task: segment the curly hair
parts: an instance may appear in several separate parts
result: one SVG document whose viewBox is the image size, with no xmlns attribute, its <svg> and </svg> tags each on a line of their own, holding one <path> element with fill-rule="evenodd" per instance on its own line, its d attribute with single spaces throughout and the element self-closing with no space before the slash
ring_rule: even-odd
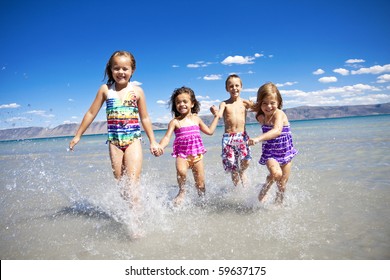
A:
<svg viewBox="0 0 390 280">
<path fill-rule="evenodd" d="M 197 101 L 194 91 L 190 88 L 186 87 L 183 86 L 183 87 L 175 89 L 172 94 L 169 103 L 170 108 L 171 106 L 171 112 L 176 116 L 174 117 L 178 117 L 181 115 L 177 110 L 175 101 L 178 95 L 182 94 L 184 93 L 189 94 L 191 101 L 194 105 L 191 109 L 191 113 L 196 114 L 200 111 L 200 105 L 199 101 Z"/>
</svg>

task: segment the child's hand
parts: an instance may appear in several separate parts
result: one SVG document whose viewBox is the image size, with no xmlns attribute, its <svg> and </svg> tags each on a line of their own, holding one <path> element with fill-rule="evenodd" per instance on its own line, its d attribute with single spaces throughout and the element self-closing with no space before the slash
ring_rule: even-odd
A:
<svg viewBox="0 0 390 280">
<path fill-rule="evenodd" d="M 210 112 L 215 116 L 218 114 L 218 110 L 216 106 L 214 105 L 213 104 L 210 108 Z"/>
<path fill-rule="evenodd" d="M 251 146 L 252 146 L 260 142 L 258 138 L 250 138 L 248 141 L 248 145 Z"/>
<path fill-rule="evenodd" d="M 156 143 L 155 145 L 151 145 L 151 146 L 150 150 L 153 155 L 157 157 L 162 155 L 164 152 L 163 148 L 158 144 Z"/>
</svg>

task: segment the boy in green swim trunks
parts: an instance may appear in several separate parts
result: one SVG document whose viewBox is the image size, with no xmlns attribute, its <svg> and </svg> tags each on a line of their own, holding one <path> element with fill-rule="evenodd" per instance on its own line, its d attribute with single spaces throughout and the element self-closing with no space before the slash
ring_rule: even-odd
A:
<svg viewBox="0 0 390 280">
<path fill-rule="evenodd" d="M 253 102 L 248 100 L 242 99 L 240 95 L 242 88 L 242 82 L 239 76 L 234 74 L 228 76 L 225 83 L 226 91 L 230 94 L 230 98 L 220 103 L 219 110 L 214 105 L 209 110 L 214 114 L 218 113 L 219 117 L 224 119 L 225 131 L 222 140 L 222 160 L 225 171 L 230 172 L 234 186 L 237 186 L 240 180 L 244 186 L 246 182 L 245 170 L 248 168 L 251 157 L 250 149 L 247 143 L 249 138 L 245 130 L 245 127 L 247 111 L 252 108 Z"/>
</svg>

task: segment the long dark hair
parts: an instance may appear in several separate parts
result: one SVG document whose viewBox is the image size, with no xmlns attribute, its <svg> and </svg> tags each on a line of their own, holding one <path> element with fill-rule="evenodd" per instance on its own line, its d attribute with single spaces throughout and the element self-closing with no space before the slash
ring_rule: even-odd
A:
<svg viewBox="0 0 390 280">
<path fill-rule="evenodd" d="M 170 108 L 171 106 L 171 112 L 176 116 L 174 117 L 179 117 L 181 114 L 177 111 L 175 100 L 178 95 L 185 93 L 189 94 L 190 96 L 191 101 L 194 105 L 191 109 L 191 113 L 196 114 L 200 111 L 200 104 L 196 99 L 195 93 L 194 92 L 191 88 L 185 87 L 183 85 L 183 87 L 175 89 L 172 94 L 169 103 Z"/>
</svg>

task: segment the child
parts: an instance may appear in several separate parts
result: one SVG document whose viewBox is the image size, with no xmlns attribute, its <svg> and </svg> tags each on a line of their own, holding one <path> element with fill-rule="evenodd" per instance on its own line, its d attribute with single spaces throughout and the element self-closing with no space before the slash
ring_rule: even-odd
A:
<svg viewBox="0 0 390 280">
<path fill-rule="evenodd" d="M 245 170 L 248 168 L 251 157 L 250 149 L 247 144 L 248 136 L 245 130 L 245 127 L 247 111 L 252 107 L 253 102 L 241 98 L 240 95 L 242 88 L 242 81 L 238 75 L 233 74 L 228 76 L 225 83 L 226 91 L 230 94 L 230 98 L 222 102 L 219 106 L 219 111 L 218 116 L 224 118 L 225 132 L 222 139 L 222 160 L 225 171 L 230 172 L 234 186 L 237 186 L 240 180 L 244 186 L 246 182 Z M 210 110 L 214 115 L 216 111 L 216 107 L 212 106 Z"/>
<path fill-rule="evenodd" d="M 177 179 L 179 187 L 179 191 L 174 201 L 175 206 L 180 205 L 184 199 L 185 191 L 186 176 L 188 168 L 192 169 L 196 187 L 198 191 L 199 196 L 203 196 L 205 192 L 204 172 L 203 155 L 206 151 L 200 133 L 200 131 L 208 135 L 212 135 L 216 128 L 219 119 L 216 114 L 213 121 L 209 127 L 205 124 L 197 114 L 200 109 L 200 103 L 197 101 L 193 90 L 186 87 L 175 89 L 170 99 L 171 111 L 174 115 L 168 126 L 167 132 L 160 142 L 160 146 L 164 148 L 168 145 L 173 131 L 176 137 L 173 144 L 173 149 L 172 156 L 176 158 Z"/>
<path fill-rule="evenodd" d="M 139 122 L 139 117 L 150 143 L 150 151 L 156 156 L 161 154 L 162 150 L 159 145 L 155 140 L 151 122 L 147 110 L 145 96 L 143 90 L 139 87 L 130 83 L 129 82 L 136 68 L 136 61 L 132 54 L 126 51 L 116 51 L 111 56 L 106 66 L 105 73 L 105 78 L 108 77 L 107 84 L 103 84 L 99 89 L 95 98 L 91 106 L 85 115 L 76 134 L 69 144 L 69 148 L 73 151 L 75 146 L 94 119 L 106 100 L 107 127 L 108 133 L 109 153 L 114 176 L 118 181 L 125 180 L 121 192 L 123 198 L 133 204 L 139 204 L 139 198 L 137 194 L 143 158 L 141 142 L 141 130 Z"/>
<path fill-rule="evenodd" d="M 267 83 L 259 88 L 257 95 L 257 101 L 253 108 L 256 113 L 256 118 L 262 126 L 263 135 L 250 139 L 248 144 L 253 145 L 263 141 L 262 148 L 262 154 L 259 163 L 268 167 L 269 174 L 259 194 L 258 198 L 260 202 L 266 201 L 266 194 L 272 185 L 276 180 L 278 191 L 274 202 L 280 204 L 283 202 L 286 185 L 290 175 L 292 159 L 298 152 L 293 145 L 289 122 L 287 116 L 282 110 L 283 101 L 280 93 L 277 87 L 272 83 Z"/>
</svg>

